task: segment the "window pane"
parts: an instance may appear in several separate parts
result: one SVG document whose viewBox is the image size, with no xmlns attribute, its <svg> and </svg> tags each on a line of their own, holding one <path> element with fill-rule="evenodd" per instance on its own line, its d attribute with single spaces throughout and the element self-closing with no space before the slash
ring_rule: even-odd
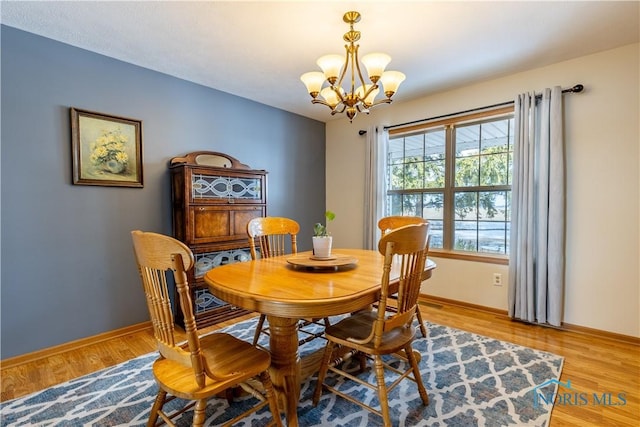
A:
<svg viewBox="0 0 640 427">
<path fill-rule="evenodd" d="M 430 238 L 430 248 L 443 248 L 443 221 L 433 220 L 429 220 L 430 224 L 430 228 L 429 232 Z"/>
<path fill-rule="evenodd" d="M 405 147 L 405 162 L 410 161 L 422 161 L 424 158 L 424 134 L 415 135 L 404 137 Z"/>
<path fill-rule="evenodd" d="M 489 153 L 509 152 L 509 120 L 500 120 L 498 121 L 483 123 L 481 126 L 481 138 L 480 142 L 481 146 L 481 152 L 484 153 L 491 152 Z"/>
<path fill-rule="evenodd" d="M 488 219 L 496 221 L 505 221 L 506 219 L 507 202 L 506 197 L 506 192 L 498 191 L 493 192 L 479 192 L 479 210 L 478 219 Z"/>
<path fill-rule="evenodd" d="M 476 157 L 465 157 L 456 159 L 455 164 L 455 184 L 457 187 L 474 186 L 479 185 L 479 157 L 475 156 Z"/>
<path fill-rule="evenodd" d="M 422 194 L 404 194 L 403 197 L 403 210 L 401 215 L 408 216 L 421 216 L 422 206 Z"/>
<path fill-rule="evenodd" d="M 390 139 L 388 146 L 388 164 L 392 165 L 404 162 L 404 138 L 397 138 L 395 139 Z"/>
<path fill-rule="evenodd" d="M 430 243 L 431 248 L 443 248 L 443 217 L 444 213 L 443 209 L 444 201 L 444 193 L 423 193 L 423 204 L 422 217 L 426 219 L 430 222 L 430 234 L 431 238 Z"/>
<path fill-rule="evenodd" d="M 459 250 L 506 254 L 508 250 L 509 229 L 506 221 L 509 192 L 495 191 L 497 192 L 459 192 L 455 194 L 455 211 L 456 217 L 454 235 L 454 249 Z"/>
<path fill-rule="evenodd" d="M 423 197 L 423 203 L 424 207 L 422 217 L 430 220 L 433 219 L 443 219 L 444 195 L 443 193 L 425 193 Z"/>
<path fill-rule="evenodd" d="M 433 160 L 444 160 L 446 151 L 446 134 L 444 129 L 438 129 L 440 130 L 431 131 L 425 134 L 425 158 Z"/>
<path fill-rule="evenodd" d="M 463 220 L 467 219 L 476 220 L 478 216 L 477 211 L 477 193 L 473 192 L 456 192 L 454 198 L 454 205 L 455 219 Z"/>
<path fill-rule="evenodd" d="M 419 189 L 424 188 L 424 162 L 414 162 L 405 164 L 404 175 L 404 189 Z"/>
<path fill-rule="evenodd" d="M 477 193 L 473 192 L 457 192 L 454 196 L 454 210 L 455 214 L 454 235 L 454 250 L 477 251 Z"/>
<path fill-rule="evenodd" d="M 445 160 L 434 160 L 432 161 L 428 161 L 424 163 L 424 168 L 425 188 L 444 188 L 445 184 Z"/>
<path fill-rule="evenodd" d="M 397 194 L 393 194 L 388 197 L 387 210 L 387 215 L 402 215 L 402 195 Z"/>
<path fill-rule="evenodd" d="M 461 221 L 455 220 L 454 241 L 454 250 L 473 251 L 477 251 L 477 221 Z"/>
<path fill-rule="evenodd" d="M 508 178 L 509 157 L 508 153 L 497 154 L 483 155 L 480 161 L 480 185 L 506 185 Z"/>
<path fill-rule="evenodd" d="M 505 237 L 506 231 L 506 223 L 502 222 L 494 222 L 480 221 L 478 224 L 478 252 L 497 253 L 504 254 L 506 251 Z"/>
<path fill-rule="evenodd" d="M 404 188 L 404 167 L 402 163 L 397 165 L 392 165 L 389 172 L 390 176 L 388 177 L 389 181 L 390 189 L 396 190 Z"/>
<path fill-rule="evenodd" d="M 476 156 L 479 152 L 480 130 L 480 125 L 477 124 L 473 125 L 460 126 L 455 129 L 455 147 L 456 157 Z"/>
</svg>

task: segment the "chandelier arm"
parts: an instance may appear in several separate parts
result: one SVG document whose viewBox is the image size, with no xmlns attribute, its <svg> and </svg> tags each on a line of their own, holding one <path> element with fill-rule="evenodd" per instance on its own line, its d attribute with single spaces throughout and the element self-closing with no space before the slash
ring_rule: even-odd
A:
<svg viewBox="0 0 640 427">
<path fill-rule="evenodd" d="M 337 86 L 331 85 L 331 88 L 335 93 L 340 101 L 339 103 L 344 103 L 345 99 L 341 92 L 341 86 L 339 85 Z"/>
<path fill-rule="evenodd" d="M 354 103 L 357 102 L 357 96 L 355 92 L 355 84 L 356 70 L 360 71 L 359 70 L 357 60 L 357 46 L 351 43 L 349 51 L 351 62 L 350 85 L 350 97 Z"/>
<path fill-rule="evenodd" d="M 337 110 L 334 106 L 332 114 L 337 113 L 343 113 L 345 111 L 346 107 L 347 106 L 343 103 L 339 104 L 337 104 L 343 107 L 339 110 Z M 336 107 L 338 107 L 337 105 Z"/>
<path fill-rule="evenodd" d="M 369 105 L 369 108 L 382 104 L 388 104 L 392 103 L 393 100 L 389 98 L 384 98 L 377 101 L 376 101 Z"/>
<path fill-rule="evenodd" d="M 345 49 L 345 60 L 342 68 L 341 73 L 336 83 L 332 84 L 331 86 L 334 91 L 338 94 L 341 100 L 343 100 L 342 94 L 341 94 L 339 89 L 342 87 L 342 83 L 346 74 L 347 68 L 348 70 L 349 60 L 349 45 L 346 44 L 344 45 Z"/>
<path fill-rule="evenodd" d="M 373 102 L 369 104 L 365 101 L 370 94 L 375 90 L 379 88 L 379 86 L 375 83 L 371 85 L 370 85 L 369 89 L 365 92 L 361 98 L 361 101 L 364 106 L 368 108 L 369 107 L 373 105 L 377 105 L 378 102 Z M 367 86 L 362 86 L 365 87 Z"/>
<path fill-rule="evenodd" d="M 373 86 L 377 86 L 375 84 L 367 91 L 365 92 L 366 85 L 360 68 L 360 64 L 358 55 L 359 45 L 355 46 L 353 62 L 355 65 L 355 69 L 357 70 L 357 74 L 360 80 L 360 83 L 363 89 L 364 94 L 362 97 L 358 97 L 358 100 L 364 104 L 366 103 L 364 101 L 373 89 Z M 355 77 L 352 81 L 352 87 L 355 95 Z"/>
<path fill-rule="evenodd" d="M 332 110 L 335 110 L 335 108 L 333 107 L 328 103 L 323 100 L 319 99 L 312 99 L 312 104 L 319 104 L 324 105 L 328 107 Z"/>
</svg>

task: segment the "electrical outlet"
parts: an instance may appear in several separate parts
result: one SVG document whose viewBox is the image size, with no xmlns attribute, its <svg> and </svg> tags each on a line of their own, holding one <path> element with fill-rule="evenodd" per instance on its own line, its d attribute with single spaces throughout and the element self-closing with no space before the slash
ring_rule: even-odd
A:
<svg viewBox="0 0 640 427">
<path fill-rule="evenodd" d="M 502 286 L 502 274 L 498 273 L 494 273 L 493 276 L 493 285 L 496 286 Z"/>
</svg>

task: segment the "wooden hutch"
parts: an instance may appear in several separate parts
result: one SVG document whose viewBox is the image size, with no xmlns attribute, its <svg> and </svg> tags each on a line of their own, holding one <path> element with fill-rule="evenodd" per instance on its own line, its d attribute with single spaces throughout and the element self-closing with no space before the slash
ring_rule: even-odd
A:
<svg viewBox="0 0 640 427">
<path fill-rule="evenodd" d="M 191 247 L 195 260 L 195 266 L 188 274 L 197 327 L 200 328 L 249 313 L 245 310 L 235 307 L 217 298 L 210 293 L 203 279 L 204 273 L 217 266 L 251 259 L 246 228 L 248 222 L 255 217 L 266 216 L 266 171 L 253 169 L 230 156 L 222 153 L 206 151 L 198 151 L 171 159 L 169 167 L 171 175 L 172 193 L 173 227 L 174 237 Z M 181 310 L 176 310 L 176 323 L 184 326 Z"/>
</svg>

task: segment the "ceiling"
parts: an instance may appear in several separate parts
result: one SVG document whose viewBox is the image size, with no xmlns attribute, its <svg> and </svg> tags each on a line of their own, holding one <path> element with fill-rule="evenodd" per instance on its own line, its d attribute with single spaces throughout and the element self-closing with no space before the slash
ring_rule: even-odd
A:
<svg viewBox="0 0 640 427">
<path fill-rule="evenodd" d="M 347 10 L 358 10 L 363 16 L 354 29 L 361 31 L 360 55 L 376 51 L 388 53 L 393 58 L 388 68 L 404 72 L 407 77 L 393 100 L 398 103 L 464 85 L 542 66 L 640 41 L 640 1 L 536 1 L 487 2 L 481 1 L 282 1 L 16 1 L 2 0 L 0 14 L 2 24 L 20 29 L 321 121 L 332 120 L 328 108 L 312 104 L 299 77 L 303 72 L 319 70 L 314 61 L 324 53 L 344 53 L 342 36 L 349 28 L 341 19 Z"/>
</svg>

